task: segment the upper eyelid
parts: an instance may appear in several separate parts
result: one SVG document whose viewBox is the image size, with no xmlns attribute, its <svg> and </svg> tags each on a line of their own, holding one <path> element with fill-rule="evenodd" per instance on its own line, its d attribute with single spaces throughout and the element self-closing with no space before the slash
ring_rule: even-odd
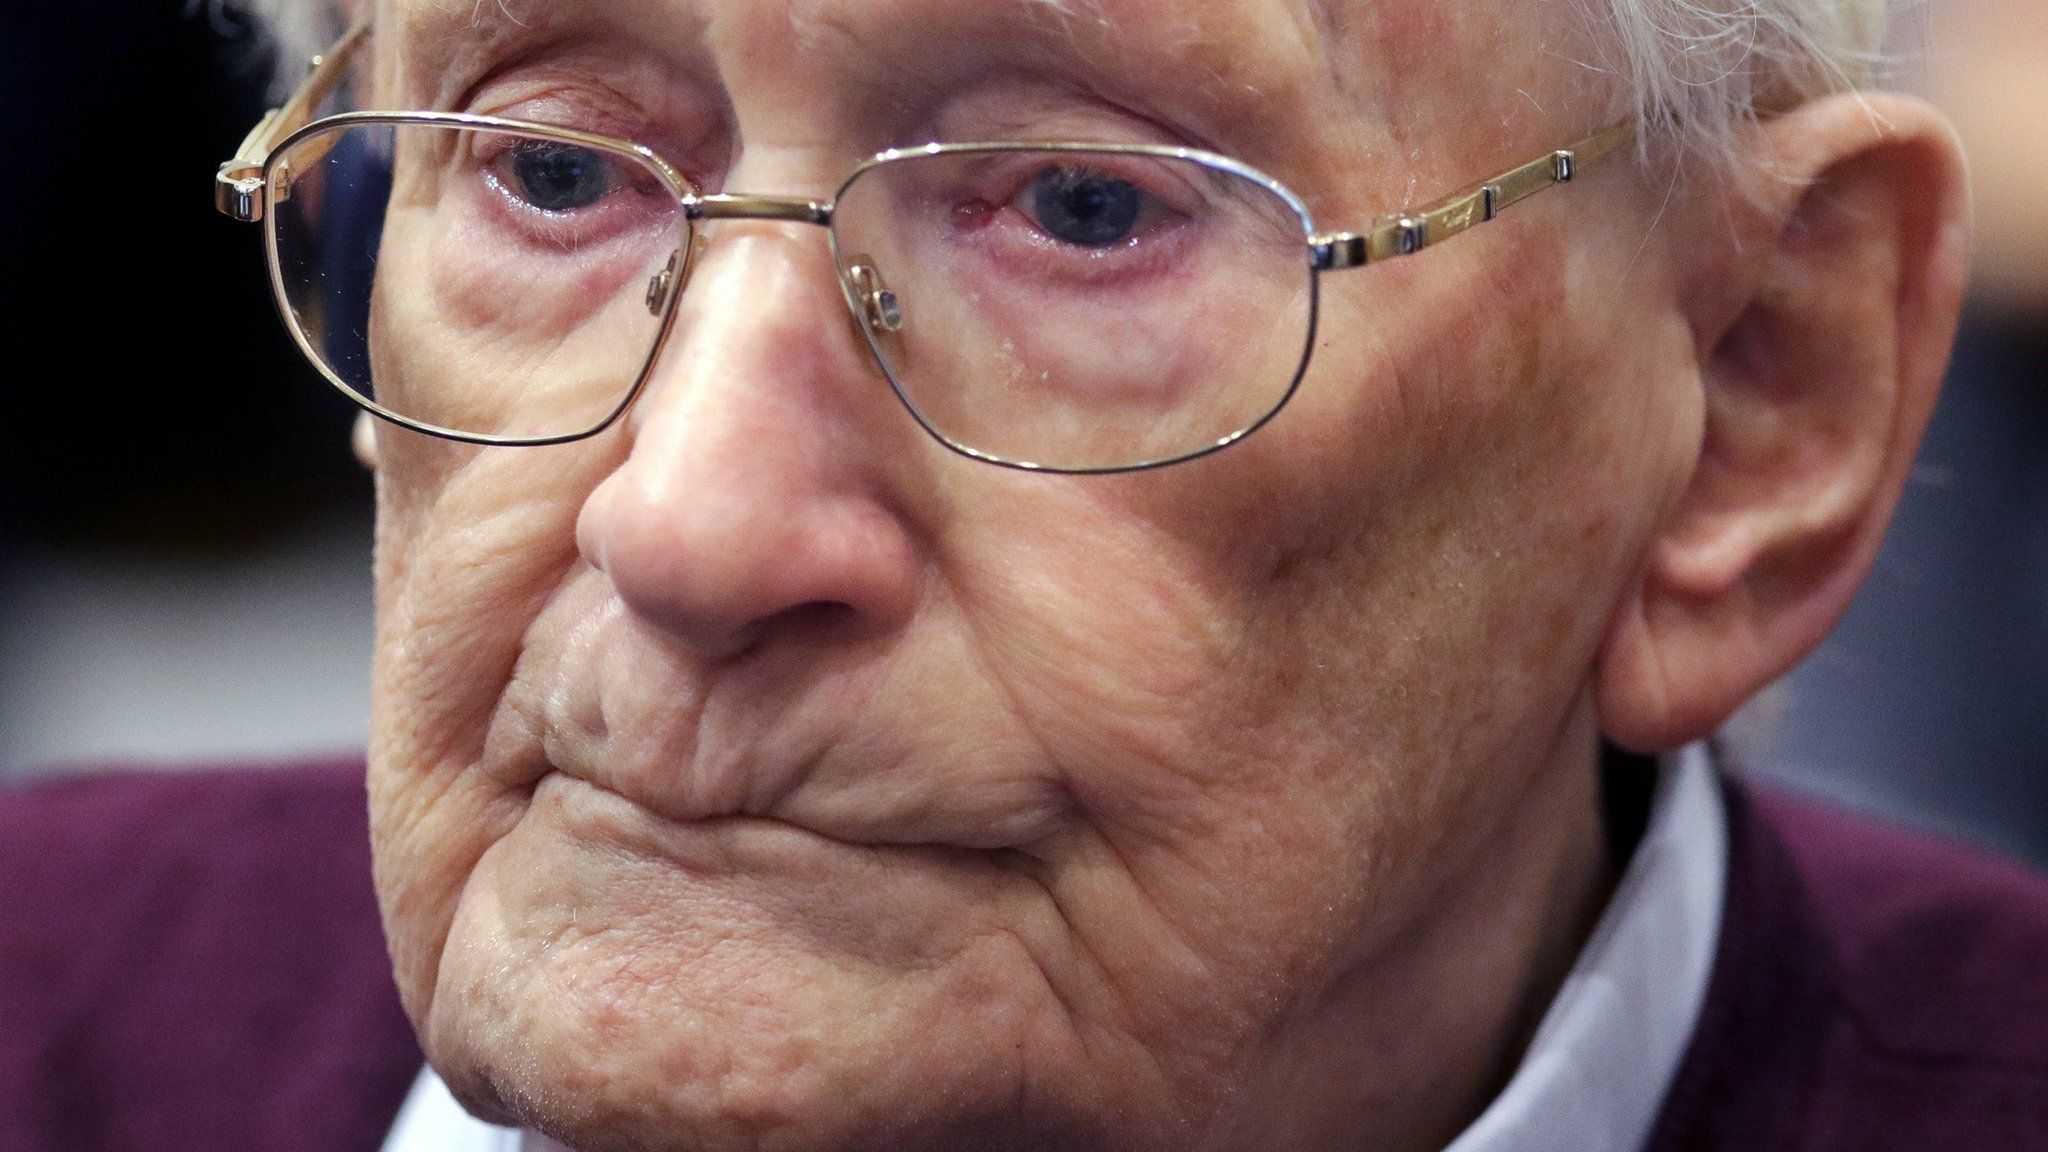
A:
<svg viewBox="0 0 2048 1152">
<path fill-rule="evenodd" d="M 467 109 L 475 110 L 481 107 L 514 107 L 566 95 L 573 99 L 565 102 L 636 106 L 647 103 L 591 70 L 568 70 L 551 63 L 539 63 L 491 73 L 469 87 L 460 101 Z M 601 99 L 589 100 L 594 94 Z"/>
<path fill-rule="evenodd" d="M 458 110 L 592 131 L 667 153 L 666 145 L 688 150 L 700 149 L 710 136 L 733 132 L 733 113 L 722 93 L 714 97 L 700 86 L 665 78 L 656 84 L 620 83 L 604 59 L 572 53 L 559 56 L 549 51 L 499 64 L 464 88 Z M 891 130 L 851 150 L 846 159 L 854 162 L 893 148 L 914 148 L 930 143 L 1047 140 L 1091 142 L 1112 146 L 1135 144 L 1213 148 L 1205 138 L 1168 128 L 1161 120 L 1091 91 L 1060 83 L 1053 92 L 1037 77 L 1019 76 L 971 86 L 914 119 L 925 121 L 921 128 Z M 1012 89 L 1011 96 L 995 101 L 992 93 Z M 677 94 L 696 93 L 679 101 Z"/>
<path fill-rule="evenodd" d="M 539 94 L 508 101 L 474 100 L 467 102 L 462 110 L 476 114 L 587 131 L 629 142 L 642 143 L 642 137 L 653 135 L 650 115 L 627 101 L 616 99 L 598 100 L 563 96 L 568 86 L 555 84 Z"/>
<path fill-rule="evenodd" d="M 868 109 L 842 134 L 849 162 L 891 148 L 941 141 L 1104 138 L 1104 142 L 1170 145 L 1237 154 L 1228 141 L 1214 137 L 1215 124 L 1155 84 L 1070 51 L 1065 36 L 1040 41 L 1032 30 L 1015 30 L 1018 49 L 985 54 L 986 41 L 979 38 L 935 74 L 908 81 L 885 70 L 837 98 L 842 107 Z M 473 107 L 478 96 L 504 82 L 534 90 L 519 99 L 544 98 L 552 87 L 574 108 L 588 101 L 601 113 L 593 130 L 653 147 L 664 155 L 704 154 L 712 126 L 730 136 L 738 119 L 713 55 L 701 41 L 705 22 L 652 35 L 644 28 L 614 19 L 579 16 L 602 10 L 566 5 L 513 29 L 486 18 L 497 34 L 485 33 L 443 93 L 458 99 L 440 108 Z M 720 172 L 741 143 L 729 139 L 715 166 Z M 475 20 L 468 20 L 460 36 L 477 40 Z M 410 42 L 399 51 L 432 60 L 435 52 L 414 53 Z"/>
<path fill-rule="evenodd" d="M 736 148 L 730 106 L 684 79 L 657 84 L 663 95 L 651 98 L 631 76 L 636 64 L 626 64 L 627 82 L 616 81 L 605 61 L 592 55 L 543 49 L 493 65 L 463 91 L 462 108 L 479 114 L 592 132 L 620 143 L 644 146 L 668 163 L 694 193 L 707 194 L 734 191 L 729 177 Z M 822 169 L 817 193 L 828 193 L 844 177 L 881 151 L 919 148 L 930 143 L 978 143 L 1037 140 L 1102 144 L 1107 150 L 1134 145 L 1212 149 L 1207 140 L 1170 127 L 1166 121 L 1094 90 L 1027 74 L 978 82 L 918 116 L 925 128 L 868 140 L 839 159 L 840 170 Z M 1166 186 L 1142 179 L 1138 183 L 1175 209 L 1228 201 L 1200 183 L 1169 177 Z M 695 96 L 675 101 L 673 91 L 694 89 Z M 995 99 L 999 89 L 1012 91 L 1014 98 Z"/>
<path fill-rule="evenodd" d="M 729 131 L 730 111 L 723 99 L 694 84 L 680 83 L 663 70 L 650 68 L 643 62 L 618 62 L 570 50 L 567 54 L 547 51 L 527 54 L 494 65 L 462 90 L 456 110 L 582 130 L 653 148 L 657 153 L 695 154 Z"/>
<path fill-rule="evenodd" d="M 1042 172 L 1063 168 L 1090 168 L 1109 178 L 1128 182 L 1152 192 L 1161 182 L 1188 189 L 1197 198 L 1208 199 L 1195 183 L 1175 174 L 1173 166 L 1153 157 L 1122 151 L 1116 143 L 1102 142 L 1103 151 L 1099 153 L 1063 151 L 1059 152 L 1005 151 L 986 153 L 981 163 L 968 168 L 969 174 L 996 173 L 1021 185 Z M 1096 143 L 1092 141 L 1068 141 L 1026 137 L 1013 141 L 994 139 L 960 142 L 965 144 L 1048 143 Z M 911 144 L 897 150 L 913 152 L 921 145 Z M 1148 179 L 1147 172 L 1159 174 Z"/>
</svg>

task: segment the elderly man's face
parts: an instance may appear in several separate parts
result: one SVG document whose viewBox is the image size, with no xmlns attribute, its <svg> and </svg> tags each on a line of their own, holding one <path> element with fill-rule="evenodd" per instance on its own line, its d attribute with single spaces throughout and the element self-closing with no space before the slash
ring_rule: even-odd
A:
<svg viewBox="0 0 2048 1152">
<path fill-rule="evenodd" d="M 434 1063 L 472 1106 L 598 1148 L 1333 1148 L 1360 1138 L 1377 1114 L 1453 1114 L 1509 1053 L 1500 1033 L 1580 926 L 1602 859 L 1592 790 L 1594 650 L 1698 439 L 1697 394 L 1657 387 L 1664 362 L 1689 346 L 1642 190 L 1618 163 L 1435 252 L 1324 280 L 1321 335 L 1299 396 L 1270 426 L 1221 455 L 1151 473 L 1095 478 L 1019 474 L 951 456 L 908 418 L 857 343 L 819 230 L 760 222 L 715 223 L 658 369 L 627 422 L 589 442 L 546 449 L 474 449 L 386 429 L 380 436 L 379 644 L 372 783 L 379 879 L 402 988 Z M 1200 144 L 1285 179 L 1335 229 L 1465 184 L 1596 128 L 1607 105 L 1569 43 L 1563 7 L 1402 0 L 1335 15 L 1286 0 L 716 0 L 474 5 L 395 0 L 379 13 L 380 103 L 537 119 L 644 140 L 707 189 L 824 195 L 862 154 L 932 139 L 1053 138 Z M 461 338 L 425 319 L 378 332 L 386 361 L 430 361 Z"/>
</svg>

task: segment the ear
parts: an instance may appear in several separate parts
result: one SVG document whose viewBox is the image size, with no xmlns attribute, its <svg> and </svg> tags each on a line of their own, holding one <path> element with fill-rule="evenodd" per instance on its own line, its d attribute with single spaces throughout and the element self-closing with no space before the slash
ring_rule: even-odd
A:
<svg viewBox="0 0 2048 1152">
<path fill-rule="evenodd" d="M 368 412 L 359 412 L 352 428 L 351 441 L 353 450 L 358 460 L 366 470 L 375 473 L 378 465 L 377 422 Z"/>
<path fill-rule="evenodd" d="M 1940 116 L 1918 100 L 1876 93 L 1819 100 L 1754 126 L 1729 199 L 1733 214 L 1702 213 L 1702 240 L 1684 268 L 1705 424 L 1692 477 L 1653 542 L 1637 581 L 1609 626 L 1596 669 L 1596 695 L 1604 734 L 1612 741 L 1644 752 L 1672 747 L 1710 734 L 1740 705 L 1803 658 L 1838 620 L 1872 564 L 1939 390 L 1961 305 L 1968 251 L 1967 186 L 1958 144 Z"/>
</svg>

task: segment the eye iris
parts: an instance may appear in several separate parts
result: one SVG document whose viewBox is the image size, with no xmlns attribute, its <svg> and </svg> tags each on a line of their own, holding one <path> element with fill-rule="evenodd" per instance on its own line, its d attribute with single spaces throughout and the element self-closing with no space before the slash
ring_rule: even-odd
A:
<svg viewBox="0 0 2048 1152">
<path fill-rule="evenodd" d="M 1062 242 L 1089 248 L 1103 248 L 1128 239 L 1137 223 L 1142 209 L 1142 193 L 1131 183 L 1096 174 L 1063 169 L 1048 172 L 1033 180 L 1031 202 L 1034 215 L 1043 229 Z"/>
<path fill-rule="evenodd" d="M 513 157 L 513 172 L 524 198 L 535 207 L 548 212 L 562 212 L 591 206 L 609 191 L 604 159 L 589 149 L 557 144 L 530 144 L 517 149 Z"/>
</svg>

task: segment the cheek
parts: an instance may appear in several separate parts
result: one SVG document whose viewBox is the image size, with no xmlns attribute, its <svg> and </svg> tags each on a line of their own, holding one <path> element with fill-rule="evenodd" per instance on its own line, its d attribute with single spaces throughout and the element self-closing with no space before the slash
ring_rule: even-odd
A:
<svg viewBox="0 0 2048 1152">
<path fill-rule="evenodd" d="M 370 743 L 373 843 L 388 932 L 409 1008 L 421 1012 L 457 896 L 477 858 L 518 820 L 530 776 L 516 760 L 531 754 L 521 710 L 505 707 L 507 689 L 536 618 L 573 567 L 573 524 L 584 494 L 611 465 L 604 441 L 553 448 L 482 450 L 388 428 L 380 434 L 377 559 L 378 628 Z"/>
<path fill-rule="evenodd" d="M 1512 225 L 1456 242 L 1465 246 L 1362 271 L 1354 282 L 1331 278 L 1324 341 L 1296 408 L 1285 412 L 1257 461 L 1273 528 L 1237 554 L 1251 616 L 1292 655 L 1353 665 L 1369 653 L 1382 681 L 1403 670 L 1412 689 L 1467 675 L 1496 677 L 1499 657 L 1523 658 L 1545 668 L 1549 679 L 1584 669 L 1594 636 L 1686 475 L 1684 384 L 1661 367 L 1683 353 L 1686 333 L 1651 260 L 1630 274 L 1630 252 Z"/>
<path fill-rule="evenodd" d="M 377 726 L 380 736 L 400 735 L 438 759 L 474 756 L 494 701 L 508 680 L 525 632 L 575 561 L 574 521 L 591 488 L 612 466 L 610 439 L 551 448 L 476 449 L 400 431 L 383 437 L 379 472 Z"/>
<path fill-rule="evenodd" d="M 662 325 L 643 299 L 651 267 L 659 267 L 679 238 L 658 230 L 561 251 L 535 240 L 518 241 L 476 219 L 484 210 L 465 207 L 463 196 L 451 191 L 437 204 L 396 206 L 385 222 L 368 326 L 376 402 L 425 425 L 497 437 L 540 438 L 581 433 L 615 414 L 647 366 Z"/>
<path fill-rule="evenodd" d="M 1638 434 L 1643 381 L 1624 374 L 1607 349 L 1608 319 L 1583 305 L 1571 271 L 1527 277 L 1528 267 L 1573 266 L 1567 253 L 1511 250 L 1488 261 L 1390 267 L 1370 298 L 1403 304 L 1366 310 L 1387 320 L 1376 328 L 1335 319 L 1336 336 L 1320 352 L 1319 393 L 1276 449 L 1291 467 L 1275 474 L 1274 503 L 1306 514 L 1288 517 L 1244 563 L 1249 609 L 1262 642 L 1253 649 L 1275 701 L 1308 697 L 1340 706 L 1338 721 L 1376 747 L 1405 746 L 1409 762 L 1468 760 L 1515 730 L 1555 722 L 1588 670 L 1600 631 L 1658 514 L 1659 480 L 1628 447 Z M 1254 728 L 1290 721 L 1278 703 L 1253 713 Z M 1512 269 L 1511 279 L 1486 276 L 1485 269 Z"/>
<path fill-rule="evenodd" d="M 1206 591 L 1184 547 L 1154 532 L 1096 515 L 1098 510 L 1081 504 L 1061 515 L 1059 527 L 1020 538 L 1017 519 L 1000 530 L 1010 537 L 988 551 L 997 554 L 1029 553 L 996 565 L 996 580 L 971 577 L 953 582 L 962 592 L 961 617 L 979 623 L 986 656 L 1043 739 L 1083 758 L 1120 762 L 1160 760 L 1169 736 L 1184 726 L 1186 702 L 1223 664 L 1237 641 L 1238 623 Z"/>
<path fill-rule="evenodd" d="M 1266 927 L 1234 935 L 1266 953 L 1295 941 L 1309 957 L 1316 925 L 1339 923 L 1366 945 L 1413 912 L 1400 893 L 1422 890 L 1427 873 L 1471 852 L 1546 769 L 1585 686 L 1602 632 L 1681 470 L 1682 421 L 1647 366 L 1684 334 L 1595 285 L 1629 254 L 1509 251 L 1486 261 L 1424 260 L 1374 271 L 1325 304 L 1325 340 L 1295 406 L 1234 452 L 1122 487 L 1124 516 L 1153 526 L 1156 580 L 1089 578 L 1116 591 L 1093 650 L 1075 655 L 1066 675 L 1128 661 L 1123 683 L 1144 686 L 1120 731 L 1141 736 L 1139 768 L 1097 776 L 1095 809 L 1151 892 L 1183 892 L 1193 915 Z M 1157 557 L 1201 557 L 1200 563 L 1159 564 Z"/>
</svg>

